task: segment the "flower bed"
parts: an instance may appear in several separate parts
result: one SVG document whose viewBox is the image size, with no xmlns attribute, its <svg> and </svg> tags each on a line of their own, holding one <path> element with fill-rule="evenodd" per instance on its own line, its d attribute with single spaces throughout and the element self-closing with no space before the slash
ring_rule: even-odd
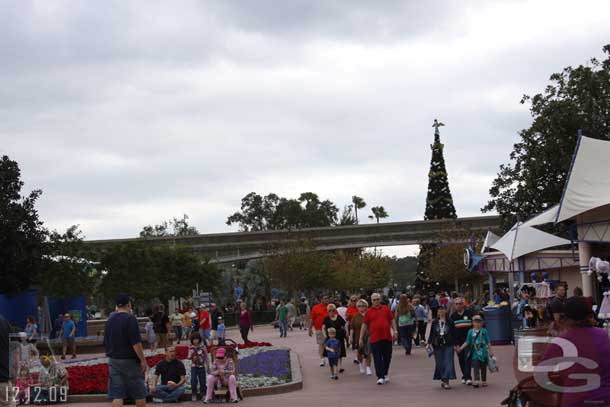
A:
<svg viewBox="0 0 610 407">
<path fill-rule="evenodd" d="M 238 364 L 239 372 L 238 379 L 239 385 L 243 388 L 253 388 L 287 383 L 291 381 L 290 352 L 287 348 L 274 347 L 269 343 L 253 343 L 247 345 L 239 344 Z M 69 374 L 70 394 L 103 394 L 107 392 L 107 388 L 109 376 L 108 371 L 107 358 L 98 358 L 89 360 L 74 362 L 67 362 L 65 366 Z M 187 360 L 188 346 L 176 346 L 176 352 L 177 358 L 183 361 L 187 372 L 186 383 L 186 390 L 190 392 L 190 360 Z M 149 378 L 154 374 L 154 366 L 165 357 L 163 351 L 157 351 L 157 353 L 146 357 L 149 368 Z"/>
</svg>

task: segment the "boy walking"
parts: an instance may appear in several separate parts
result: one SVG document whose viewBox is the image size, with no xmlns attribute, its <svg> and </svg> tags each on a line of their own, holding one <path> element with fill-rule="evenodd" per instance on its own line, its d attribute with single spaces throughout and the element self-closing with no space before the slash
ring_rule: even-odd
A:
<svg viewBox="0 0 610 407">
<path fill-rule="evenodd" d="M 329 338 L 325 341 L 325 348 L 326 352 L 331 373 L 331 379 L 338 380 L 337 370 L 338 362 L 340 357 L 341 351 L 341 345 L 338 339 L 336 339 L 336 328 L 328 328 L 328 334 Z"/>
</svg>

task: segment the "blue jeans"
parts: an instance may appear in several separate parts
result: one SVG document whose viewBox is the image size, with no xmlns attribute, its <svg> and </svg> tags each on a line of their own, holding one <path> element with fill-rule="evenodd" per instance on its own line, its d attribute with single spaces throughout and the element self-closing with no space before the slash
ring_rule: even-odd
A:
<svg viewBox="0 0 610 407">
<path fill-rule="evenodd" d="M 287 336 L 288 324 L 288 320 L 279 320 L 280 337 L 285 337 Z"/>
<path fill-rule="evenodd" d="M 203 342 L 207 347 L 207 345 L 210 341 L 211 331 L 211 329 L 206 329 L 200 328 L 199 331 Z"/>
<path fill-rule="evenodd" d="M 191 367 L 191 392 L 193 395 L 198 394 L 205 395 L 207 390 L 206 381 L 206 372 L 205 367 Z M 198 382 L 200 390 L 198 393 Z"/>
<path fill-rule="evenodd" d="M 398 327 L 399 331 L 399 336 L 401 344 L 404 348 L 407 353 L 411 353 L 412 345 L 412 337 L 414 329 L 414 325 L 405 325 L 407 326 L 402 326 Z"/>
<path fill-rule="evenodd" d="M 156 387 L 156 391 L 153 395 L 153 397 L 158 398 L 166 402 L 174 402 L 178 401 L 180 397 L 185 391 L 185 386 L 181 386 L 177 387 L 172 390 L 166 385 L 160 385 Z"/>
<path fill-rule="evenodd" d="M 180 342 L 182 338 L 182 326 L 173 326 L 173 331 L 178 344 Z"/>
</svg>

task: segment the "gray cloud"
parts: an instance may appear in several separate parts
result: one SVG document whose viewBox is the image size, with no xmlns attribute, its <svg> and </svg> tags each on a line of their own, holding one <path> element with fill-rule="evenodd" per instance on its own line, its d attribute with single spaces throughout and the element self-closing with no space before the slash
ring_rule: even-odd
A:
<svg viewBox="0 0 610 407">
<path fill-rule="evenodd" d="M 432 120 L 437 116 L 448 125 L 442 131 L 452 191 L 459 215 L 476 215 L 487 200 L 487 191 L 500 163 L 505 162 L 519 131 L 531 122 L 526 106 L 518 104 L 521 94 L 542 91 L 551 73 L 598 55 L 610 32 L 603 19 L 610 9 L 604 2 L 590 2 L 575 9 L 569 3 L 509 2 L 484 4 L 477 2 L 262 1 L 108 2 L 94 5 L 84 2 L 0 2 L 0 150 L 19 161 L 28 188 L 43 188 L 40 211 L 48 226 L 61 229 L 78 222 L 90 238 L 133 236 L 145 225 L 187 212 L 201 232 L 231 231 L 224 223 L 228 215 L 238 209 L 241 197 L 251 191 L 289 195 L 312 190 L 342 206 L 355 194 L 364 196 L 370 205 L 384 204 L 394 220 L 419 219 L 423 214 L 432 137 Z"/>
</svg>

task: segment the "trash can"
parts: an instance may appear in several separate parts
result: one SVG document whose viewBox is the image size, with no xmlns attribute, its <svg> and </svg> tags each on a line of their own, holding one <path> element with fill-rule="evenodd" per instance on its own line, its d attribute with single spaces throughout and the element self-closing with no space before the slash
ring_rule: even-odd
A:
<svg viewBox="0 0 610 407">
<path fill-rule="evenodd" d="M 483 310 L 485 321 L 485 325 L 489 333 L 492 345 L 506 345 L 511 343 L 512 336 L 510 308 L 507 305 L 502 307 L 485 307 Z"/>
</svg>

